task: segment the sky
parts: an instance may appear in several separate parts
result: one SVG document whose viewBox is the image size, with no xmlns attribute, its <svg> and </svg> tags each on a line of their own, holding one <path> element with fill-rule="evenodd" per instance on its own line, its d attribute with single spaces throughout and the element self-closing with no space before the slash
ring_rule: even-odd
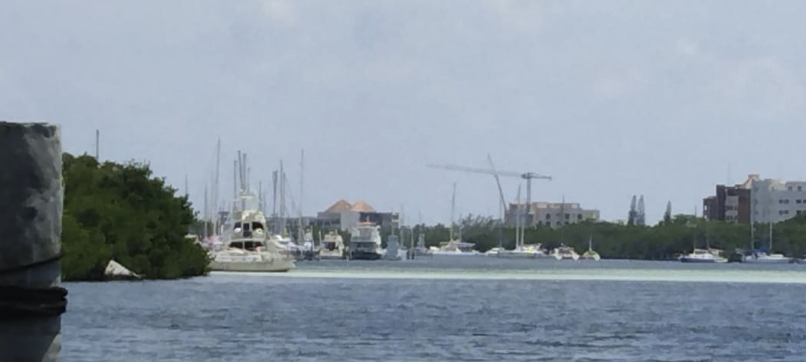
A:
<svg viewBox="0 0 806 362">
<path fill-rule="evenodd" d="M 340 199 L 362 199 L 379 210 L 405 210 L 407 222 L 449 222 L 452 184 L 457 183 L 456 214 L 498 215 L 499 195 L 492 176 L 426 168 L 428 163 L 488 168 L 488 152 L 499 170 L 551 174 L 553 180 L 534 182 L 532 200 L 578 202 L 584 207 L 600 209 L 603 219 L 626 219 L 632 194 L 645 195 L 647 222 L 660 220 L 669 200 L 675 213 L 692 213 L 719 183 L 741 183 L 750 172 L 763 177 L 806 180 L 803 158 L 806 148 L 806 1 L 572 1 L 391 0 L 379 1 L 173 0 L 70 1 L 4 0 L 0 5 L 0 120 L 60 123 L 65 152 L 94 153 L 95 129 L 101 130 L 100 158 L 119 162 L 144 161 L 183 193 L 186 175 L 192 201 L 200 210 L 205 187 L 215 170 L 215 142 L 222 141 L 221 196 L 232 194 L 232 163 L 239 149 L 248 154 L 253 184 L 270 184 L 272 171 L 284 161 L 294 196 L 299 202 L 300 152 L 305 149 L 303 214 L 314 214 Z M 514 202 L 521 179 L 501 178 L 506 200 Z"/>
</svg>

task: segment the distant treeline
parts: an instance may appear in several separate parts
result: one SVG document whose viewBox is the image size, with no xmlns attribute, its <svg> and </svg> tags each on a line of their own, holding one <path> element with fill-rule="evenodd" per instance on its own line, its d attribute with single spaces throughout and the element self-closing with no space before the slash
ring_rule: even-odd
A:
<svg viewBox="0 0 806 362">
<path fill-rule="evenodd" d="M 632 226 L 601 222 L 586 222 L 555 228 L 544 226 L 530 227 L 525 230 L 525 244 L 542 243 L 545 248 L 554 248 L 563 243 L 581 251 L 587 250 L 589 237 L 593 239 L 593 247 L 603 258 L 651 260 L 669 260 L 682 253 L 691 251 L 694 245 L 698 248 L 712 247 L 731 253 L 737 248 L 750 249 L 750 226 L 731 222 L 709 221 L 689 215 L 677 215 L 670 220 L 651 226 Z M 498 228 L 496 222 L 489 218 L 471 216 L 460 221 L 462 228 L 462 240 L 474 243 L 477 250 L 484 251 L 499 246 L 499 239 L 503 248 L 512 249 L 515 244 L 515 228 Z M 806 214 L 773 226 L 773 249 L 788 256 L 801 257 L 806 253 Z M 450 228 L 443 225 L 429 226 L 414 226 L 415 239 L 420 230 L 424 230 L 426 243 L 430 246 L 449 239 Z M 769 225 L 756 224 L 755 248 L 766 248 L 769 244 Z M 406 246 L 410 239 L 406 236 Z"/>
<path fill-rule="evenodd" d="M 196 276 L 206 274 L 209 262 L 206 252 L 199 246 L 185 238 L 191 223 L 195 220 L 194 212 L 185 196 L 176 196 L 176 190 L 167 185 L 163 178 L 154 178 L 148 165 L 137 163 L 120 164 L 111 162 L 100 164 L 95 158 L 85 155 L 75 157 L 69 154 L 63 154 L 63 173 L 65 192 L 63 219 L 62 244 L 66 254 L 62 261 L 62 276 L 64 280 L 100 280 L 107 263 L 113 259 L 135 272 L 151 279 L 169 279 Z"/>
<path fill-rule="evenodd" d="M 750 249 L 750 225 L 727 222 L 709 221 L 689 215 L 677 215 L 653 226 L 635 226 L 615 224 L 606 222 L 584 222 L 557 228 L 542 226 L 530 227 L 525 229 L 525 244 L 541 243 L 544 248 L 552 249 L 563 243 L 573 247 L 580 253 L 588 248 L 588 240 L 592 237 L 594 249 L 604 258 L 646 260 L 670 260 L 682 253 L 690 252 L 696 243 L 696 248 L 704 248 L 709 244 L 711 248 L 720 249 L 732 254 L 735 249 Z M 469 216 L 456 223 L 462 225 L 461 237 L 463 241 L 475 243 L 475 249 L 483 252 L 498 246 L 513 250 L 515 243 L 515 228 L 499 227 L 496 221 L 489 217 Z M 806 214 L 773 226 L 773 249 L 788 256 L 801 258 L 806 252 Z M 412 233 L 416 245 L 418 234 L 423 231 L 427 246 L 435 246 L 450 239 L 450 226 L 440 224 L 432 226 L 420 225 L 403 228 L 401 242 L 406 247 L 410 246 Z M 756 224 L 755 246 L 758 250 L 769 246 L 769 225 Z M 382 231 L 384 245 L 392 230 L 387 228 Z M 349 232 L 340 232 L 348 245 L 350 237 Z M 318 239 L 319 229 L 314 227 L 314 236 Z M 396 234 L 400 235 L 402 231 L 396 230 Z"/>
</svg>

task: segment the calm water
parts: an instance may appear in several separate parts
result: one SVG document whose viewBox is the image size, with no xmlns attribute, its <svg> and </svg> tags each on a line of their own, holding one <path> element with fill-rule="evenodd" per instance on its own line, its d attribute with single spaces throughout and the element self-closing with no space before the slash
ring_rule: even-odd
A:
<svg viewBox="0 0 806 362">
<path fill-rule="evenodd" d="M 420 260 L 413 262 L 324 262 L 300 264 L 299 269 L 285 275 L 215 275 L 183 281 L 128 283 L 69 283 L 69 310 L 64 316 L 62 361 L 570 361 L 806 361 L 806 265 L 754 266 L 605 261 L 599 262 L 541 262 L 477 258 L 473 260 Z"/>
</svg>

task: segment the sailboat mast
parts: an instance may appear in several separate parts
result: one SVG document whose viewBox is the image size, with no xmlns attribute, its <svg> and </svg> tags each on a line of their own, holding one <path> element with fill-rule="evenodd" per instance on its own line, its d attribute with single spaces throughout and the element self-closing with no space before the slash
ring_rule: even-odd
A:
<svg viewBox="0 0 806 362">
<path fill-rule="evenodd" d="M 450 236 L 450 240 L 453 241 L 454 239 L 454 233 L 455 221 L 454 217 L 455 213 L 455 204 L 456 188 L 456 184 L 454 181 L 453 186 L 453 190 L 451 202 L 451 221 Z"/>
<path fill-rule="evenodd" d="M 515 234 L 516 238 L 515 243 L 515 249 L 518 250 L 521 245 L 521 235 L 520 231 L 521 227 L 521 217 L 522 219 L 521 206 L 522 208 L 520 194 L 521 196 L 521 186 L 519 183 L 517 194 L 516 202 L 517 208 L 515 218 L 516 218 L 515 227 Z"/>
<path fill-rule="evenodd" d="M 209 210 L 208 207 L 208 189 L 206 184 L 205 183 L 204 196 L 204 225 L 203 238 L 206 239 L 208 235 Z"/>
<path fill-rule="evenodd" d="M 280 168 L 278 176 L 279 189 L 280 201 L 279 211 L 280 217 L 279 229 L 281 235 L 285 235 L 286 222 L 285 215 L 286 217 L 285 192 L 285 176 L 283 162 L 281 159 L 280 164 Z"/>
<path fill-rule="evenodd" d="M 272 173 L 273 196 L 272 203 L 272 217 L 274 225 L 275 233 L 277 229 L 277 205 L 278 183 L 278 171 L 274 170 Z"/>
<path fill-rule="evenodd" d="M 220 167 L 221 145 L 220 136 L 217 140 L 216 153 L 216 166 L 214 183 L 212 197 L 212 211 L 215 218 L 216 222 L 215 222 L 216 234 L 218 233 L 218 216 L 219 207 L 218 203 L 220 199 Z"/>
<path fill-rule="evenodd" d="M 298 210 L 299 214 L 299 233 L 301 242 L 304 238 L 303 225 L 303 213 L 302 209 L 304 192 L 304 149 L 301 150 L 300 167 L 300 197 Z"/>
<path fill-rule="evenodd" d="M 772 218 L 770 218 L 769 229 L 769 253 L 772 253 L 773 241 L 773 225 Z"/>
</svg>

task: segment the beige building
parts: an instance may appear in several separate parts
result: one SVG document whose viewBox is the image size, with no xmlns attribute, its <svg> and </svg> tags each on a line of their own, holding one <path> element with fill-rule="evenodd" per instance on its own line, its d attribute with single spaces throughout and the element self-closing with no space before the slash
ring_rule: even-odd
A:
<svg viewBox="0 0 806 362">
<path fill-rule="evenodd" d="M 579 203 L 559 202 L 561 203 L 543 202 L 532 202 L 529 215 L 524 218 L 526 226 L 549 226 L 556 227 L 586 221 L 598 221 L 600 217 L 599 210 L 593 209 L 583 209 Z M 510 204 L 505 221 L 507 226 L 514 227 L 517 220 L 516 215 L 524 213 L 525 204 Z"/>
<path fill-rule="evenodd" d="M 352 204 L 342 199 L 332 205 L 324 211 L 318 213 L 316 223 L 321 226 L 331 228 L 337 228 L 341 230 L 349 230 L 359 222 L 372 222 L 384 228 L 391 227 L 399 227 L 399 214 L 391 212 L 378 212 L 370 205 L 362 200 L 358 200 Z"/>
</svg>

